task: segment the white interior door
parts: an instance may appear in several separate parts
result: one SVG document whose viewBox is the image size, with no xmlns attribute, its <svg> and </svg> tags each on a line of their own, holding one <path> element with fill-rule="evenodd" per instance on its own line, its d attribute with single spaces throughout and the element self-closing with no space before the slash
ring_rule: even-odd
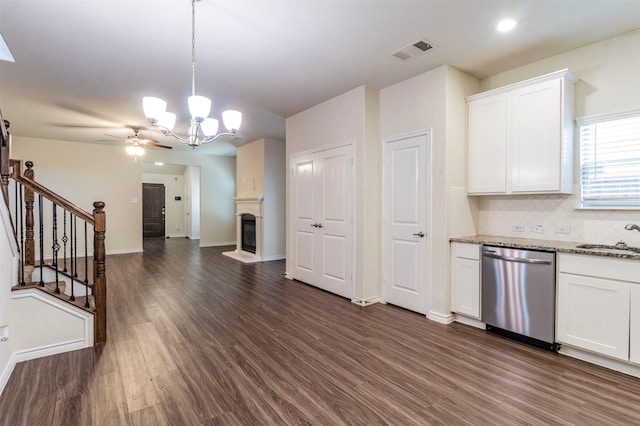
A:
<svg viewBox="0 0 640 426">
<path fill-rule="evenodd" d="M 292 245 L 293 251 L 292 274 L 294 278 L 347 298 L 354 298 L 353 272 L 352 237 L 353 172 L 351 146 L 346 146 L 304 156 L 295 157 L 292 161 L 293 174 L 291 187 L 293 216 Z"/>
<path fill-rule="evenodd" d="M 352 165 L 351 146 L 321 152 L 317 155 L 321 160 L 322 166 L 320 170 L 321 182 L 317 192 L 322 198 L 319 204 L 318 225 L 316 231 L 319 237 L 317 250 L 320 255 L 317 260 L 320 272 L 318 286 L 326 290 L 350 299 L 354 297 L 354 289 L 352 275 L 352 252 L 351 248 L 352 212 L 353 197 L 352 192 Z"/>
<path fill-rule="evenodd" d="M 291 183 L 292 207 L 293 218 L 292 225 L 293 268 L 292 273 L 293 278 L 309 283 L 315 282 L 317 274 L 317 256 L 316 251 L 318 232 L 315 219 L 317 206 L 321 199 L 320 194 L 319 180 L 321 164 L 314 155 L 294 158 L 292 162 L 293 171 Z"/>
<path fill-rule="evenodd" d="M 386 142 L 384 146 L 383 207 L 383 297 L 386 302 L 414 311 L 425 314 L 427 310 L 426 284 L 427 278 L 427 254 L 428 196 L 427 160 L 428 134 Z"/>
</svg>

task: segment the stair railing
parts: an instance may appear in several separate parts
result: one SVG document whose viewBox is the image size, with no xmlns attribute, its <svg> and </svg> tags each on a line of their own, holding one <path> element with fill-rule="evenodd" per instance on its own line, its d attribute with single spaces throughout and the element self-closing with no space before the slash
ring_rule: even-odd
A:
<svg viewBox="0 0 640 426">
<path fill-rule="evenodd" d="M 106 342 L 106 259 L 105 244 L 106 218 L 104 201 L 97 201 L 93 203 L 94 210 L 91 214 L 36 181 L 34 177 L 33 162 L 25 161 L 26 171 L 21 160 L 9 160 L 9 176 L 14 183 L 12 190 L 8 190 L 9 183 L 3 174 L 3 190 L 14 203 L 12 214 L 15 234 L 20 252 L 18 286 L 35 285 L 53 293 L 59 297 L 94 314 L 94 343 Z M 88 237 L 88 226 L 93 226 L 93 237 L 92 242 Z M 35 205 L 38 213 L 34 216 Z M 36 253 L 36 240 L 39 246 Z M 91 268 L 89 261 L 92 256 Z"/>
</svg>

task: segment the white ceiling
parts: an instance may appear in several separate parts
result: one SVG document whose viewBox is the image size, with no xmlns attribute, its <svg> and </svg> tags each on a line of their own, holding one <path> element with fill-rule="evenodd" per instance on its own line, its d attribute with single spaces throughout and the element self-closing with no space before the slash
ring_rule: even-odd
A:
<svg viewBox="0 0 640 426">
<path fill-rule="evenodd" d="M 639 28 L 640 24 L 640 1 L 605 0 L 539 1 L 448 0 L 434 1 L 367 0 L 232 0 L 204 0 L 196 4 L 197 93 L 213 98 L 213 115 L 230 108 L 243 111 L 242 134 L 246 142 L 263 137 L 284 139 L 284 118 L 361 85 L 382 88 L 447 63 L 480 78 Z M 14 135 L 61 140 L 100 143 L 106 133 L 124 138 L 130 131 L 126 126 L 146 126 L 140 98 L 146 95 L 161 96 L 178 115 L 177 130 L 185 131 L 188 118 L 186 99 L 191 89 L 191 13 L 189 0 L 41 0 L 1 0 L 0 5 L 0 30 L 17 63 L 0 62 L 0 107 Z M 393 51 L 423 36 L 437 47 L 412 61 L 402 62 L 390 56 Z M 216 142 L 198 150 L 232 156 L 238 142 Z M 509 16 L 520 21 L 513 33 L 499 34 L 494 30 L 498 19 Z M 154 130 L 144 130 L 140 135 L 187 150 Z"/>
</svg>

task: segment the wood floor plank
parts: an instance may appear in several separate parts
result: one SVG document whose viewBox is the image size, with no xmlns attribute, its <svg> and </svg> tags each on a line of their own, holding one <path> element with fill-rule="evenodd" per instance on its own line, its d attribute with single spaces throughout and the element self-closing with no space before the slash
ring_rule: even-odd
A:
<svg viewBox="0 0 640 426">
<path fill-rule="evenodd" d="M 359 307 L 340 297 L 283 277 L 284 261 L 245 265 L 221 255 L 228 247 L 199 248 L 197 240 L 173 239 L 144 240 L 144 252 L 107 257 L 109 311 L 107 344 L 18 364 L 0 399 L 0 425 L 125 425 L 381 425 L 640 425 L 640 380 L 577 360 L 535 348 L 460 324 L 443 325 L 390 305 Z"/>
</svg>

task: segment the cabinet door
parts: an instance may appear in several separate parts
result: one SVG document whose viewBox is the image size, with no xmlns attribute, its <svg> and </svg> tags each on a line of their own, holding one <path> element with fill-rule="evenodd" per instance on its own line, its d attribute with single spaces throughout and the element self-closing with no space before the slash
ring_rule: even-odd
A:
<svg viewBox="0 0 640 426">
<path fill-rule="evenodd" d="M 507 189 L 506 185 L 507 155 L 507 93 L 500 93 L 487 97 L 469 102 L 468 155 L 468 193 L 505 193 Z"/>
<path fill-rule="evenodd" d="M 511 192 L 532 192 L 559 191 L 561 187 L 562 117 L 562 81 L 558 79 L 530 85 L 513 91 L 510 100 L 512 118 L 510 130 L 511 184 Z"/>
<path fill-rule="evenodd" d="M 558 285 L 557 322 L 557 341 L 616 358 L 625 361 L 629 359 L 629 313 L 630 287 L 628 283 L 618 281 L 560 273 Z"/>
<path fill-rule="evenodd" d="M 630 289 L 631 300 L 630 307 L 630 354 L 629 361 L 640 364 L 640 284 L 631 284 Z"/>
<path fill-rule="evenodd" d="M 476 260 L 461 258 L 454 258 L 452 272 L 452 310 L 457 313 L 480 319 L 480 262 Z"/>
</svg>

